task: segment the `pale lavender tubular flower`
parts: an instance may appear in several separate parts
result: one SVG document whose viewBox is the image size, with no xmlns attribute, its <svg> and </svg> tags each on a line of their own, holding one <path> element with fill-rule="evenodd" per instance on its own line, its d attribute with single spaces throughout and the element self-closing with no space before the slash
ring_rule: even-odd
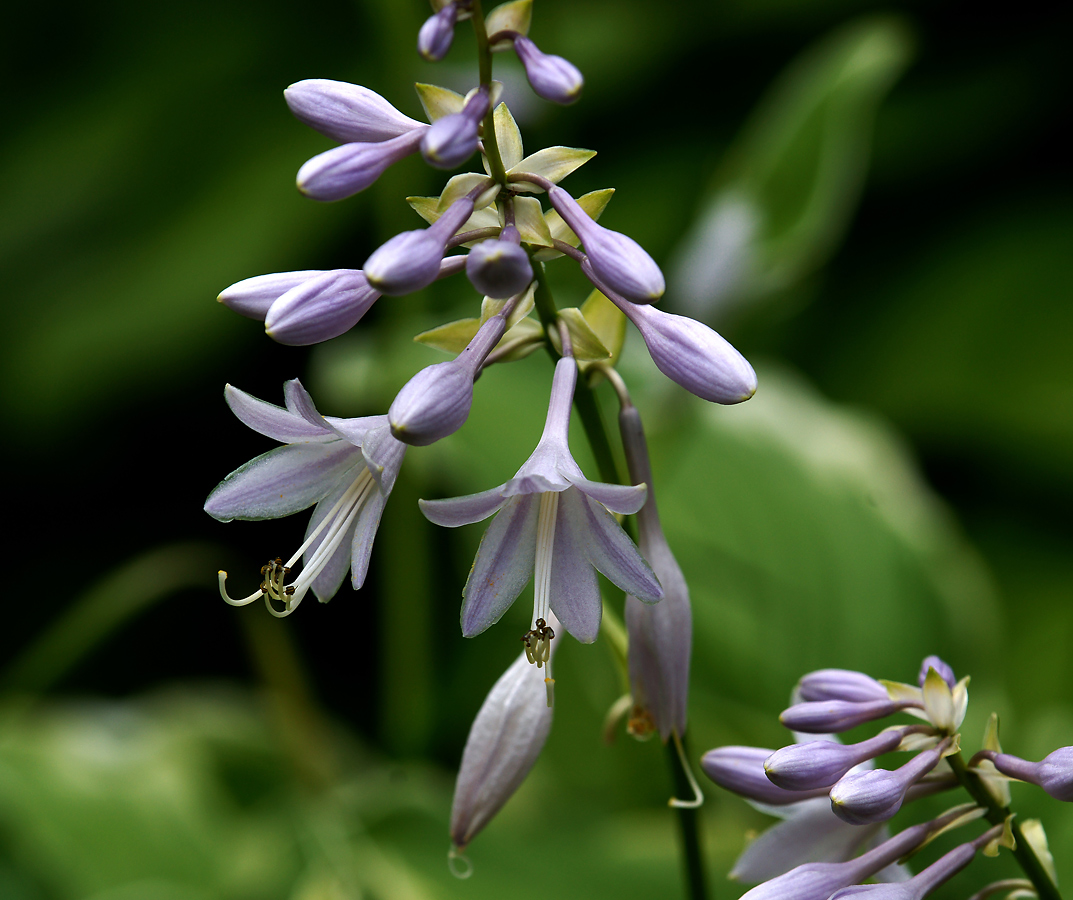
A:
<svg viewBox="0 0 1073 900">
<path fill-rule="evenodd" d="M 857 671 L 831 668 L 814 671 L 803 676 L 798 683 L 795 696 L 802 701 L 840 700 L 854 702 L 884 701 L 889 699 L 887 689 L 876 680 L 865 674 Z"/>
<path fill-rule="evenodd" d="M 286 291 L 268 309 L 265 318 L 265 328 L 268 335 L 280 343 L 295 346 L 308 345 L 328 340 L 346 332 L 360 320 L 381 295 L 369 285 L 362 270 L 339 269 L 325 272 Z"/>
<path fill-rule="evenodd" d="M 620 429 L 630 480 L 649 485 L 648 498 L 637 514 L 639 550 L 651 566 L 663 589 L 663 599 L 657 604 L 643 603 L 630 594 L 626 597 L 625 618 L 628 636 L 628 661 L 633 702 L 648 712 L 665 743 L 673 732 L 682 737 L 686 728 L 692 630 L 692 618 L 689 593 L 684 576 L 665 538 L 658 515 L 646 440 L 639 412 L 632 404 L 624 404 L 619 415 Z"/>
<path fill-rule="evenodd" d="M 474 207 L 474 201 L 468 196 L 455 201 L 437 221 L 427 228 L 400 233 L 379 247 L 366 261 L 364 271 L 369 283 L 383 294 L 396 296 L 407 294 L 425 287 L 437 278 L 448 242 L 469 217 Z"/>
<path fill-rule="evenodd" d="M 934 668 L 952 690 L 957 684 L 957 679 L 951 666 L 937 656 L 931 655 L 924 659 L 920 668 L 918 679 L 919 686 L 923 688 L 929 669 Z"/>
<path fill-rule="evenodd" d="M 275 616 L 290 614 L 310 589 L 325 603 L 336 593 L 349 567 L 354 589 L 360 588 L 365 579 L 375 533 L 387 499 L 394 485 L 406 447 L 391 436 L 386 416 L 346 419 L 321 416 L 297 378 L 285 384 L 286 409 L 267 403 L 228 385 L 224 396 L 236 416 L 251 429 L 286 444 L 255 458 L 229 475 L 207 498 L 204 509 L 218 521 L 271 519 L 289 515 L 316 504 L 302 547 L 285 563 L 277 558 L 262 569 L 262 587 L 248 597 L 236 601 L 228 597 L 224 585 L 226 573 L 220 572 L 220 592 L 231 605 L 245 605 L 263 596 Z M 285 583 L 289 570 L 302 558 L 303 570 L 289 585 Z M 282 613 L 271 605 L 273 600 L 284 605 Z"/>
<path fill-rule="evenodd" d="M 460 112 L 448 115 L 436 120 L 424 133 L 421 140 L 421 152 L 426 162 L 434 167 L 447 170 L 461 165 L 476 151 L 478 144 L 478 126 L 490 107 L 489 89 L 483 85 L 466 103 Z"/>
<path fill-rule="evenodd" d="M 830 791 L 832 810 L 847 823 L 858 825 L 887 821 L 901 808 L 909 788 L 921 779 L 937 765 L 950 743 L 950 739 L 946 739 L 936 747 L 921 752 L 908 763 L 893 771 L 878 769 L 852 773 L 843 777 Z"/>
<path fill-rule="evenodd" d="M 780 722 L 786 727 L 794 731 L 815 734 L 826 734 L 843 732 L 862 724 L 879 719 L 908 708 L 922 708 L 923 703 L 913 700 L 896 701 L 888 699 L 862 702 L 835 700 L 802 702 L 789 707 L 780 714 Z"/>
<path fill-rule="evenodd" d="M 1039 786 L 1056 799 L 1067 802 L 1073 802 L 1073 746 L 1058 749 L 1049 754 L 1041 762 L 1032 762 L 1009 754 L 988 750 L 980 751 L 975 757 L 989 759 L 1002 774 Z"/>
<path fill-rule="evenodd" d="M 659 299 L 665 291 L 665 282 L 662 272 L 647 252 L 630 237 L 598 225 L 567 191 L 549 182 L 546 187 L 550 203 L 579 238 L 584 248 L 589 267 L 582 267 L 598 287 L 605 285 L 611 290 L 632 303 L 649 304 Z"/>
<path fill-rule="evenodd" d="M 769 780 L 765 772 L 764 764 L 774 751 L 769 749 L 745 746 L 724 746 L 709 751 L 701 758 L 701 768 L 717 784 L 726 789 L 757 802 L 777 806 L 792 804 L 811 797 L 819 797 L 827 794 L 826 787 L 807 791 L 791 791 L 779 787 Z"/>
<path fill-rule="evenodd" d="M 420 29 L 418 36 L 417 49 L 421 57 L 428 61 L 433 62 L 442 60 L 449 50 L 452 44 L 457 16 L 457 9 L 453 3 L 449 3 L 432 16 L 427 19 Z"/>
<path fill-rule="evenodd" d="M 562 57 L 543 53 L 528 36 L 516 35 L 514 39 L 514 48 L 525 69 L 527 77 L 535 93 L 544 99 L 563 105 L 571 104 L 578 99 L 584 82 L 581 72 L 571 63 Z"/>
<path fill-rule="evenodd" d="M 217 300 L 233 311 L 249 318 L 264 321 L 269 309 L 279 298 L 292 289 L 318 276 L 325 274 L 324 270 L 304 270 L 290 272 L 267 274 L 245 279 L 230 286 L 220 293 Z"/>
<path fill-rule="evenodd" d="M 428 126 L 405 133 L 391 139 L 374 143 L 362 142 L 348 143 L 320 154 L 307 161 L 300 169 L 297 176 L 297 187 L 305 195 L 320 202 L 344 199 L 371 186 L 387 168 L 416 151 Z"/>
<path fill-rule="evenodd" d="M 582 270 L 605 295 L 616 304 L 638 329 L 655 364 L 664 375 L 702 399 L 723 404 L 734 404 L 748 399 L 756 392 L 757 380 L 753 368 L 734 347 L 711 328 L 693 319 L 664 312 L 654 307 L 630 302 L 599 277 L 587 259 L 581 263 Z"/>
<path fill-rule="evenodd" d="M 860 896 L 868 900 L 921 900 L 964 868 L 972 861 L 977 851 L 1000 836 L 1003 825 L 997 825 L 974 840 L 961 845 L 948 852 L 937 861 L 907 881 L 896 884 L 879 884 L 857 885 L 841 889 L 830 895 L 829 900 L 843 900 L 847 898 Z"/>
<path fill-rule="evenodd" d="M 533 279 L 532 265 L 526 252 L 515 242 L 501 239 L 484 241 L 475 245 L 468 254 L 466 264 L 467 275 L 476 290 L 486 296 L 498 299 L 504 299 L 524 291 Z"/>
<path fill-rule="evenodd" d="M 645 501 L 646 485 L 624 486 L 588 481 L 574 460 L 568 446 L 569 415 L 578 372 L 574 359 L 565 356 L 556 366 L 544 432 L 535 450 L 513 479 L 491 490 L 459 498 L 419 502 L 424 515 L 439 526 L 454 527 L 474 523 L 499 513 L 485 533 L 465 587 L 461 615 L 462 633 L 469 638 L 485 630 L 504 614 L 533 575 L 535 579 L 533 621 L 546 620 L 551 609 L 574 637 L 586 644 L 597 639 L 602 609 L 596 571 L 603 573 L 614 585 L 646 602 L 657 602 L 663 593 L 651 569 L 611 513 L 635 514 Z"/>
<path fill-rule="evenodd" d="M 418 373 L 401 389 L 388 410 L 388 418 L 394 438 L 411 445 L 421 446 L 430 444 L 457 431 L 467 419 L 472 403 L 474 379 L 488 354 L 497 344 L 506 330 L 507 318 L 512 307 L 508 305 L 484 323 L 464 350 L 453 360 L 429 366 Z"/>
<path fill-rule="evenodd" d="M 855 744 L 845 745 L 834 741 L 820 740 L 790 745 L 774 752 L 763 764 L 768 778 L 777 786 L 793 791 L 832 787 L 856 765 L 896 749 L 907 734 L 925 730 L 928 726 L 905 726 L 884 732 L 872 738 Z"/>
<path fill-rule="evenodd" d="M 381 96 L 362 86 L 325 79 L 308 79 L 293 84 L 285 90 L 284 97 L 293 114 L 303 123 L 341 143 L 368 142 L 383 142 L 415 130 L 424 130 L 428 126 L 403 114 Z"/>
<path fill-rule="evenodd" d="M 521 784 L 539 756 L 552 725 L 552 709 L 546 700 L 545 678 L 523 653 L 498 680 L 485 700 L 470 729 L 457 778 L 451 814 L 450 837 L 457 850 L 462 850 L 495 815 Z M 558 646 L 558 639 L 552 639 L 548 661 Z M 550 621 L 552 627 L 557 630 L 560 624 L 552 617 Z"/>
</svg>

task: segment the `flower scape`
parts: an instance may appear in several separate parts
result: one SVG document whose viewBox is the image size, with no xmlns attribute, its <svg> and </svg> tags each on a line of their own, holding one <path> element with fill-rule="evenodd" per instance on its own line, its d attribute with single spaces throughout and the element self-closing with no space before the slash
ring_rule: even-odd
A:
<svg viewBox="0 0 1073 900">
<path fill-rule="evenodd" d="M 492 76 L 492 54 L 514 51 L 536 95 L 555 104 L 573 104 L 584 87 L 581 72 L 564 58 L 544 53 L 528 36 L 532 1 L 513 0 L 485 13 L 479 0 L 433 1 L 434 13 L 418 32 L 418 52 L 429 61 L 444 58 L 458 22 L 469 19 L 476 33 L 480 81 L 465 95 L 430 84 L 415 85 L 429 123 L 412 120 L 368 87 L 321 79 L 302 80 L 286 89 L 285 100 L 298 120 L 340 143 L 301 166 L 296 186 L 315 201 L 339 201 L 367 189 L 391 164 L 418 152 L 434 169 L 453 170 L 478 155 L 483 171 L 453 175 L 439 196 L 407 198 L 427 226 L 398 234 L 371 253 L 361 269 L 310 270 L 254 276 L 224 289 L 218 300 L 241 315 L 262 321 L 269 337 L 286 345 L 324 342 L 354 328 L 382 295 L 402 296 L 463 272 L 481 299 L 480 314 L 418 337 L 428 343 L 459 348 L 454 359 L 422 369 L 401 389 L 384 415 L 348 419 L 322 415 L 297 378 L 285 383 L 282 408 L 227 385 L 224 398 L 240 422 L 281 444 L 235 470 L 209 495 L 204 509 L 219 521 L 276 519 L 314 507 L 304 536 L 290 558 L 269 558 L 252 593 L 237 599 L 228 594 L 227 573 L 219 572 L 220 593 L 237 607 L 262 599 L 274 617 L 291 615 L 310 591 L 324 603 L 338 592 L 348 572 L 355 591 L 365 582 L 377 528 L 409 446 L 424 447 L 458 431 L 468 419 L 476 379 L 489 364 L 513 362 L 543 347 L 555 361 L 543 436 L 511 481 L 472 496 L 419 502 L 426 518 L 450 529 L 490 519 L 462 594 L 461 629 L 466 638 L 479 635 L 499 620 L 532 579 L 533 611 L 520 656 L 492 688 L 472 725 L 458 775 L 450 827 L 454 855 L 462 850 L 510 797 L 536 761 L 551 726 L 553 693 L 552 661 L 565 632 L 584 644 L 597 640 L 603 611 L 597 572 L 625 592 L 633 733 L 673 739 L 695 797 L 671 804 L 694 807 L 701 799 L 683 754 L 692 627 L 688 588 L 659 525 L 643 428 L 624 381 L 614 367 L 628 320 L 636 326 L 658 370 L 696 396 L 722 405 L 745 401 L 757 390 L 753 367 L 709 326 L 655 308 L 665 289 L 663 272 L 633 239 L 597 223 L 614 192 L 608 188 L 576 197 L 558 184 L 596 154 L 558 145 L 526 154 L 519 129 Z M 575 405 L 588 430 L 603 428 L 589 391 L 602 377 L 611 381 L 621 404 L 620 431 L 631 483 L 619 484 L 613 470 L 600 481 L 587 479 L 570 452 L 567 429 Z M 558 308 L 545 276 L 545 264 L 563 258 L 578 266 L 595 288 L 579 308 Z M 637 515 L 639 547 L 620 523 L 628 515 Z"/>
</svg>

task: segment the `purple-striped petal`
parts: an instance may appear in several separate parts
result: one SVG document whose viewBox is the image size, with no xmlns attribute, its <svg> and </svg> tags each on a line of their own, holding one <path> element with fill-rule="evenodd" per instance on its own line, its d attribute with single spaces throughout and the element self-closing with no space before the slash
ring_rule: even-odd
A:
<svg viewBox="0 0 1073 900">
<path fill-rule="evenodd" d="M 245 279 L 230 286 L 220 293 L 217 300 L 233 311 L 250 318 L 264 321 L 269 309 L 276 300 L 292 289 L 311 279 L 324 274 L 324 270 L 305 270 L 289 272 L 266 274 Z"/>
<path fill-rule="evenodd" d="M 507 500 L 503 485 L 489 490 L 459 497 L 436 500 L 419 500 L 419 506 L 423 514 L 433 523 L 446 527 L 458 527 L 482 521 L 500 510 Z"/>
<path fill-rule="evenodd" d="M 325 79 L 307 79 L 291 85 L 284 91 L 284 97 L 293 114 L 303 123 L 341 143 L 360 142 L 382 142 L 416 129 L 424 129 L 424 124 L 404 115 L 380 95 L 362 86 Z"/>
<path fill-rule="evenodd" d="M 324 152 L 308 160 L 300 169 L 297 176 L 297 188 L 308 197 L 321 201 L 339 200 L 364 190 L 373 184 L 388 167 L 416 151 L 421 139 L 422 130 L 415 130 L 389 140 L 377 143 L 348 143 Z"/>
<path fill-rule="evenodd" d="M 551 569 L 550 606 L 568 632 L 582 643 L 592 643 L 598 636 L 602 612 L 602 604 L 595 570 L 583 552 L 584 535 L 575 533 L 572 516 L 562 515 L 561 509 L 556 518 Z M 560 495 L 560 502 L 567 497 L 570 491 Z"/>
<path fill-rule="evenodd" d="M 352 522 L 337 549 L 312 582 L 311 588 L 320 602 L 327 602 L 337 593 L 349 568 L 351 558 L 350 547 L 354 524 Z M 305 533 L 306 539 L 332 509 L 346 491 L 350 489 L 353 483 L 352 479 L 343 479 L 334 490 L 318 502 Z M 307 565 L 325 538 L 326 532 L 322 532 L 305 551 L 303 558 L 303 565 Z"/>
<path fill-rule="evenodd" d="M 510 498 L 485 532 L 464 590 L 461 620 L 463 636 L 470 637 L 480 633 L 499 620 L 528 582 L 534 570 L 536 534 L 539 502 L 535 496 L 524 495 Z"/>
<path fill-rule="evenodd" d="M 357 518 L 351 550 L 352 568 L 352 585 L 355 590 L 361 589 L 366 577 L 371 555 L 372 547 L 382 514 L 388 497 L 378 491 L 372 493 L 365 502 Z"/>
<path fill-rule="evenodd" d="M 323 442 L 334 437 L 329 429 L 312 425 L 296 413 L 259 399 L 228 384 L 225 388 L 224 394 L 226 402 L 239 420 L 256 432 L 284 443 L 293 443 L 314 441 Z"/>
<path fill-rule="evenodd" d="M 367 432 L 361 445 L 362 453 L 371 473 L 378 483 L 380 491 L 385 497 L 390 494 L 401 467 L 407 445 L 400 442 L 392 436 L 385 416 L 383 425 L 371 429 Z"/>
<path fill-rule="evenodd" d="M 564 476 L 574 487 L 615 513 L 629 515 L 637 513 L 644 504 L 647 496 L 647 485 L 619 485 L 593 481 L 564 472 Z"/>
<path fill-rule="evenodd" d="M 380 296 L 379 292 L 371 287 L 361 270 L 337 269 L 319 274 L 290 289 L 271 305 L 264 318 L 267 334 L 278 342 L 296 347 L 322 342 L 343 334 L 357 324 Z"/>
</svg>

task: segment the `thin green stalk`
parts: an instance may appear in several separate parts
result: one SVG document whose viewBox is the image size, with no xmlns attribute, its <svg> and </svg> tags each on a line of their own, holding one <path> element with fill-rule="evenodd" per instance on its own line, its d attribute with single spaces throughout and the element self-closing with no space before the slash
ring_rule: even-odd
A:
<svg viewBox="0 0 1073 900">
<path fill-rule="evenodd" d="M 680 807 L 676 809 L 678 816 L 682 852 L 683 872 L 686 883 L 686 896 L 691 900 L 707 900 L 709 895 L 704 861 L 701 851 L 699 809 Z M 692 792 L 691 785 L 673 742 L 668 742 L 665 747 L 677 796 L 686 796 Z M 685 737 L 681 739 L 685 746 Z"/>
<path fill-rule="evenodd" d="M 1032 883 L 1041 900 L 1062 900 L 1058 890 L 1025 838 L 1015 817 L 1010 824 L 1017 847 L 1012 852 L 1026 876 Z M 968 769 L 960 753 L 947 757 L 947 761 L 960 783 L 978 804 L 986 810 L 985 817 L 993 824 L 1002 824 L 1011 814 L 1010 808 L 1001 805 L 988 790 L 978 775 Z"/>
<path fill-rule="evenodd" d="M 474 0 L 472 7 L 472 20 L 478 47 L 479 81 L 481 85 L 490 88 L 492 79 L 492 55 L 490 49 L 481 0 Z M 491 106 L 484 119 L 482 140 L 485 155 L 488 160 L 492 178 L 506 187 L 507 181 L 506 172 L 499 149 L 495 130 L 493 110 Z"/>
</svg>

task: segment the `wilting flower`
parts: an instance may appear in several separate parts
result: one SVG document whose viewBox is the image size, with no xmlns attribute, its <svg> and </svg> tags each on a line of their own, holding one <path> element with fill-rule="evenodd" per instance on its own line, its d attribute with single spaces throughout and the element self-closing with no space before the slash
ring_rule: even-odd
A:
<svg viewBox="0 0 1073 900">
<path fill-rule="evenodd" d="M 539 667 L 533 667 L 527 653 L 521 654 L 495 684 L 482 705 L 470 729 L 457 778 L 451 814 L 450 835 L 455 848 L 462 850 L 493 817 L 513 794 L 533 766 L 546 740 L 552 724 L 552 707 L 547 701 L 546 683 L 550 680 L 550 661 L 559 643 L 553 636 L 549 641 L 543 677 Z M 552 614 L 547 627 L 555 630 L 559 624 Z"/>
<path fill-rule="evenodd" d="M 427 19 L 419 31 L 417 47 L 420 55 L 425 59 L 432 62 L 442 60 L 449 50 L 452 43 L 457 16 L 457 9 L 454 3 L 449 3 L 436 13 Z"/>
<path fill-rule="evenodd" d="M 525 69 L 527 77 L 535 93 L 544 99 L 564 105 L 570 104 L 577 100 L 584 83 L 582 73 L 571 63 L 562 57 L 543 53 L 528 37 L 517 35 L 514 39 L 514 48 Z"/>
<path fill-rule="evenodd" d="M 596 640 L 602 611 L 596 569 L 623 590 L 647 602 L 656 602 L 663 593 L 650 568 L 610 512 L 635 514 L 645 500 L 646 485 L 624 486 L 592 482 L 585 478 L 568 449 L 568 425 L 577 372 L 576 362 L 568 356 L 557 362 L 545 428 L 537 448 L 511 481 L 483 493 L 437 501 L 420 501 L 422 512 L 433 522 L 450 528 L 473 523 L 499 513 L 484 535 L 464 590 L 461 620 L 463 634 L 469 638 L 485 630 L 504 614 L 535 572 L 533 625 L 553 610 L 567 630 L 583 643 Z"/>
<path fill-rule="evenodd" d="M 303 544 L 286 563 L 276 558 L 263 567 L 261 588 L 242 600 L 232 601 L 224 588 L 226 573 L 220 572 L 220 590 L 227 602 L 241 606 L 263 596 L 274 615 L 287 615 L 297 607 L 310 588 L 325 603 L 336 593 L 349 567 L 352 571 L 352 586 L 358 590 L 364 581 L 377 526 L 401 465 L 406 446 L 391 437 L 386 415 L 354 419 L 326 418 L 320 415 L 297 378 L 285 384 L 286 409 L 267 403 L 228 385 L 224 396 L 235 415 L 251 429 L 286 444 L 255 458 L 229 475 L 208 497 L 204 509 L 219 521 L 268 519 L 289 515 L 316 504 Z M 302 558 L 303 570 L 290 584 L 285 583 L 290 570 Z M 284 604 L 282 612 L 274 608 L 270 600 Z"/>
<path fill-rule="evenodd" d="M 436 168 L 449 169 L 459 166 L 476 151 L 478 144 L 478 125 L 490 107 L 490 94 L 487 87 L 482 86 L 468 100 L 461 111 L 443 117 L 435 121 L 423 134 L 421 141 L 421 151 L 425 161 Z"/>
</svg>

